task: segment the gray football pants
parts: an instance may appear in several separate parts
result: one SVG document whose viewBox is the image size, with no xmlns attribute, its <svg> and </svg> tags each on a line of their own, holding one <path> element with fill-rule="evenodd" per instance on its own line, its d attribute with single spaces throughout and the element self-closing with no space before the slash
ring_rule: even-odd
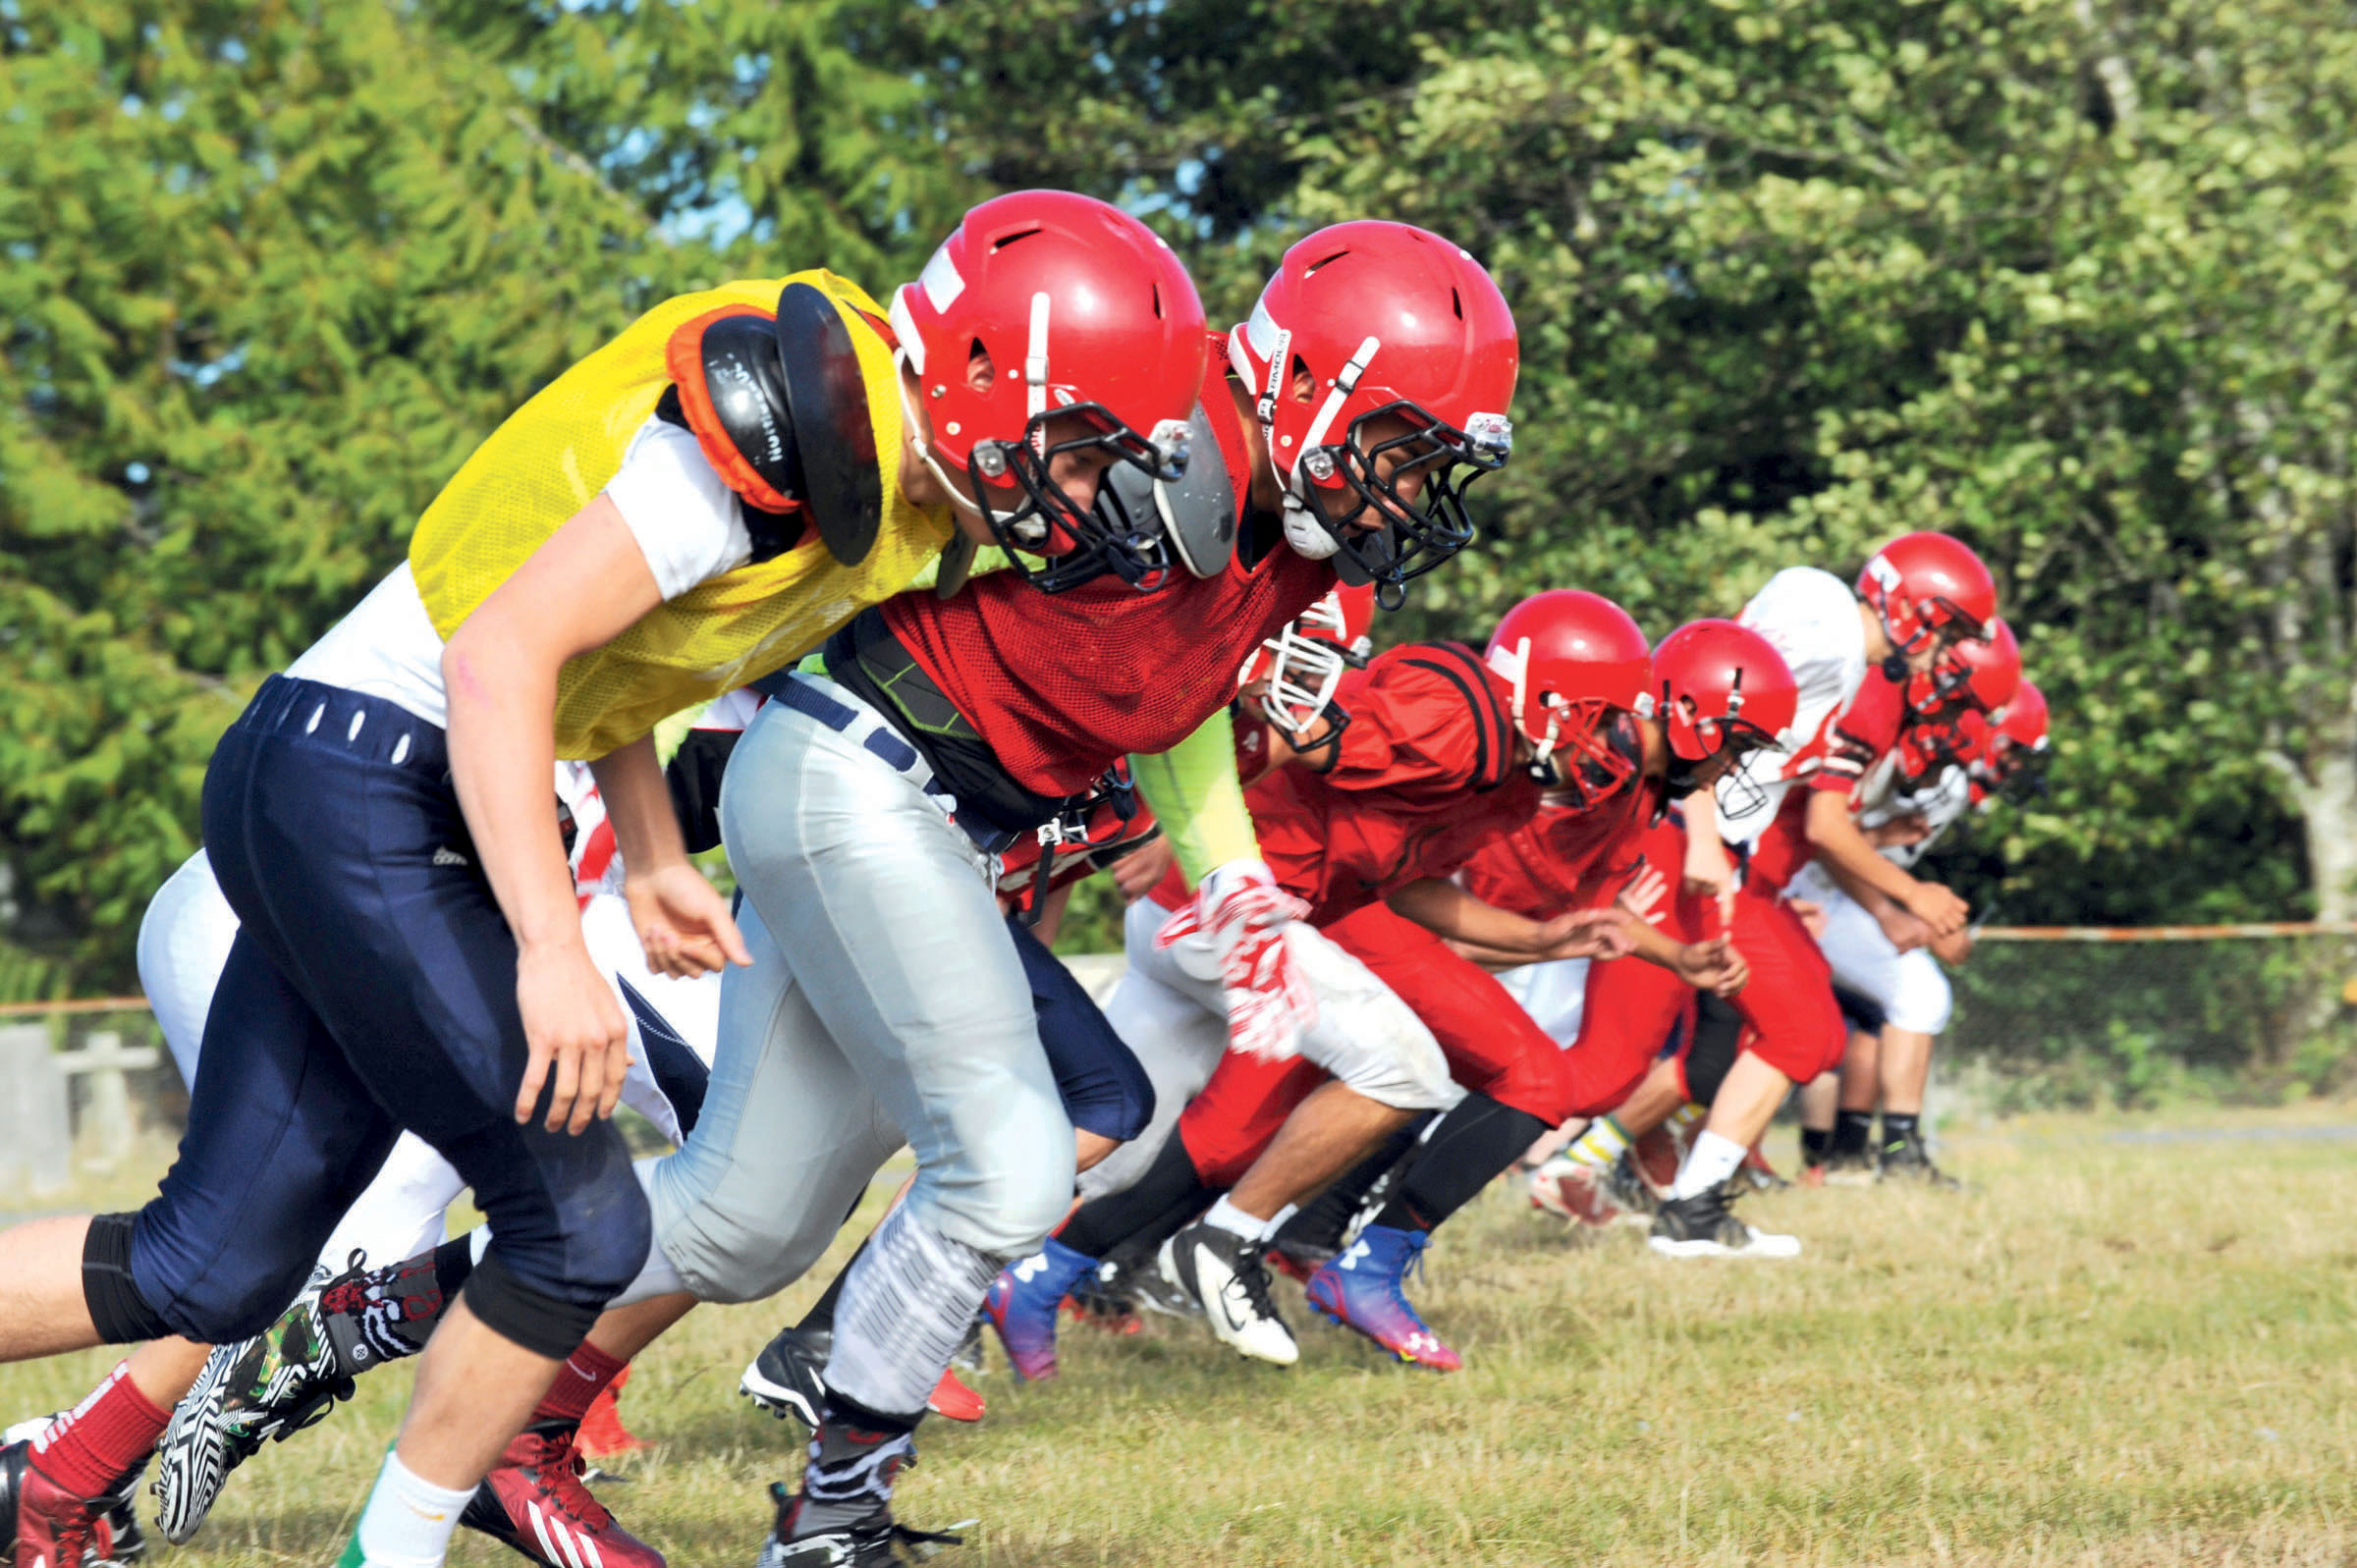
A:
<svg viewBox="0 0 2357 1568">
<path fill-rule="evenodd" d="M 657 1239 L 689 1290 L 710 1301 L 755 1300 L 785 1287 L 815 1263 L 880 1165 L 905 1142 L 919 1162 L 907 1212 L 941 1235 L 1002 1260 L 1030 1253 L 1067 1212 L 1074 1189 L 1074 1138 L 1041 1046 L 1029 988 L 989 883 L 989 860 L 951 821 L 924 763 L 862 703 L 834 682 L 797 676 L 809 695 L 766 703 L 732 754 L 720 803 L 724 839 L 744 898 L 739 921 L 755 962 L 725 976 L 717 1054 L 702 1110 L 684 1148 L 657 1164 L 651 1183 Z"/>
</svg>

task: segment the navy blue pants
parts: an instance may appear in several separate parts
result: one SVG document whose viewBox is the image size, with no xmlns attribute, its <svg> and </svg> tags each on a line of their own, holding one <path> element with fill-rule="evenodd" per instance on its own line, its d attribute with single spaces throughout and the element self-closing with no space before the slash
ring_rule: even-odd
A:
<svg viewBox="0 0 2357 1568">
<path fill-rule="evenodd" d="M 569 1355 L 606 1301 L 637 1273 L 651 1243 L 648 1212 L 619 1132 L 603 1121 L 576 1137 L 513 1119 L 527 1052 L 516 1002 L 517 946 L 475 859 L 449 777 L 443 732 L 387 701 L 313 682 L 273 676 L 218 745 L 203 788 L 203 837 L 222 890 L 243 923 L 207 1019 L 202 1060 L 178 1160 L 131 1232 L 130 1273 L 139 1298 L 163 1325 L 189 1338 L 219 1343 L 260 1332 L 300 1289 L 319 1250 L 404 1127 L 417 1133 L 466 1179 L 496 1237 L 466 1289 L 470 1309 L 497 1332 L 541 1355 Z"/>
<path fill-rule="evenodd" d="M 1021 920 L 1011 917 L 1008 922 L 1032 994 L 1040 1038 L 1068 1114 L 1074 1127 L 1121 1143 L 1140 1136 L 1152 1119 L 1156 1102 L 1150 1077 L 1082 986 Z"/>
</svg>

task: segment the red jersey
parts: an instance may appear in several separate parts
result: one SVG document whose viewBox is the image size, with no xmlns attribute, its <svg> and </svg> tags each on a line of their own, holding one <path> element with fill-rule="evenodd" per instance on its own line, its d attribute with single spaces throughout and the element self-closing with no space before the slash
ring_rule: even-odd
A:
<svg viewBox="0 0 2357 1568">
<path fill-rule="evenodd" d="M 1609 905 L 1639 864 L 1645 834 L 1668 806 L 1664 782 L 1640 779 L 1597 809 L 1547 805 L 1523 828 L 1484 844 L 1465 864 L 1461 880 L 1467 891 L 1485 902 L 1541 922 L 1571 909 Z"/>
<path fill-rule="evenodd" d="M 1771 894 L 1781 892 L 1816 855 L 1807 836 L 1806 819 L 1809 800 L 1816 792 L 1833 791 L 1849 794 L 1876 764 L 1897 744 L 1904 712 L 1903 687 L 1872 669 L 1848 707 L 1830 722 L 1825 736 L 1825 757 L 1818 769 L 1784 798 L 1776 817 L 1755 841 L 1744 870 L 1745 885 Z"/>
<path fill-rule="evenodd" d="M 1173 582 L 1145 594 L 1109 575 L 1058 594 L 1042 594 L 1011 570 L 986 574 L 945 601 L 929 590 L 906 591 L 884 604 L 882 616 L 895 637 L 983 739 L 1002 769 L 1028 791 L 1055 798 L 1085 791 L 1119 757 L 1169 751 L 1233 697 L 1237 672 L 1252 649 L 1322 597 L 1337 581 L 1333 567 L 1276 543 L 1250 567 L 1239 550 L 1221 572 L 1199 580 L 1178 568 Z M 1224 344 L 1204 381 L 1202 399 L 1220 449 L 1195 458 L 1226 461 L 1242 513 L 1250 493 L 1243 435 L 1228 387 Z"/>
<path fill-rule="evenodd" d="M 1541 785 L 1515 762 L 1510 691 L 1470 650 L 1455 644 L 1413 644 L 1391 650 L 1343 678 L 1337 700 L 1351 713 L 1331 771 L 1322 775 L 1292 765 L 1276 770 L 1245 791 L 1265 859 L 1283 887 L 1312 904 L 1311 924 L 1325 926 L 1414 880 L 1451 875 L 1489 839 L 1526 825 L 1541 803 Z"/>
</svg>

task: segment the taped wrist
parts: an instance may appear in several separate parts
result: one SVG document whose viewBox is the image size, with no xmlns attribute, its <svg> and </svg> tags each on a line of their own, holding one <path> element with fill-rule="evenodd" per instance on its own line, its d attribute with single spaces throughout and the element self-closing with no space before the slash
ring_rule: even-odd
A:
<svg viewBox="0 0 2357 1568">
<path fill-rule="evenodd" d="M 137 1213 L 92 1216 L 85 1238 L 81 1270 L 86 1309 L 103 1344 L 125 1344 L 171 1336 L 174 1331 L 139 1294 L 131 1274 L 130 1253 Z"/>
</svg>

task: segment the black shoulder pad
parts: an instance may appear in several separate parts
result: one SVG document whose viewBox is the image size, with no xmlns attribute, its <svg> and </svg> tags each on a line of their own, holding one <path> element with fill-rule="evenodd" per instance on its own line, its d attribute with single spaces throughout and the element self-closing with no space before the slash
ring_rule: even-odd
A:
<svg viewBox="0 0 2357 1568">
<path fill-rule="evenodd" d="M 783 369 L 784 401 L 800 440 L 802 497 L 821 540 L 838 563 L 854 567 L 871 552 L 880 526 L 882 507 L 876 437 L 857 352 L 841 313 L 827 297 L 809 284 L 794 283 L 781 292 L 774 327 L 777 353 Z"/>
</svg>

